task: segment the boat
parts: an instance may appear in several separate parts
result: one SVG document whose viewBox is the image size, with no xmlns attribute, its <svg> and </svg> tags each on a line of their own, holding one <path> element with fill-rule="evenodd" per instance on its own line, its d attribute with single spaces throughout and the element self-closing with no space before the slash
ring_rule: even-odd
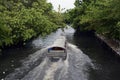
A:
<svg viewBox="0 0 120 80">
<path fill-rule="evenodd" d="M 67 56 L 67 51 L 66 46 L 67 44 L 65 36 L 61 36 L 57 38 L 53 44 L 54 45 L 52 45 L 48 48 L 47 57 L 49 57 L 51 59 L 58 58 L 62 58 L 62 60 L 66 60 Z"/>
</svg>

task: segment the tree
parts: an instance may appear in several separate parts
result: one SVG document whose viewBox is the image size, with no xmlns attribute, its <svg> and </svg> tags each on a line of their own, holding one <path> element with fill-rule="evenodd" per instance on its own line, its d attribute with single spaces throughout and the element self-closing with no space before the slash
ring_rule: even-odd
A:
<svg viewBox="0 0 120 80">
<path fill-rule="evenodd" d="M 98 33 L 101 34 L 110 38 L 116 39 L 120 40 L 120 29 L 119 25 L 120 19 L 120 4 L 119 6 L 120 1 L 118 0 L 81 0 L 83 1 L 76 0 L 75 3 L 76 7 L 67 13 L 70 14 L 71 14 L 71 12 L 75 15 L 70 15 L 69 15 L 71 19 L 68 20 L 72 20 L 73 27 L 78 29 L 82 31 L 87 30 L 95 30 L 97 34 Z"/>
<path fill-rule="evenodd" d="M 22 43 L 32 38 L 37 36 L 38 35 L 46 35 L 56 30 L 59 26 L 63 26 L 64 25 L 62 17 L 62 15 L 58 16 L 57 12 L 53 11 L 52 8 L 53 8 L 51 3 L 47 3 L 47 1 L 45 0 L 1 0 L 0 3 L 0 15 L 1 19 L 0 26 L 0 47 L 3 46 L 3 47 L 6 46 L 15 44 L 15 45 L 21 42 Z"/>
</svg>

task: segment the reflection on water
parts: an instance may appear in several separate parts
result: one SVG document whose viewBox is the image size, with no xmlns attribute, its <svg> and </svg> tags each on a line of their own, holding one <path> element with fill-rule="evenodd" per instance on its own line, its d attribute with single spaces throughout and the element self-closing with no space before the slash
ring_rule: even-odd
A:
<svg viewBox="0 0 120 80">
<path fill-rule="evenodd" d="M 62 31 L 59 29 L 58 30 L 58 31 L 52 33 L 46 37 L 43 38 L 40 36 L 32 41 L 28 42 L 26 45 L 21 47 L 21 46 L 9 48 L 5 50 L 2 52 L 4 55 L 0 56 L 0 79 L 4 78 L 5 76 L 14 71 L 14 69 L 16 69 L 18 67 L 22 66 L 23 59 L 29 56 L 29 55 L 34 53 L 42 48 L 52 44 L 53 42 Z"/>
<path fill-rule="evenodd" d="M 25 80 L 77 80 L 75 79 L 79 80 L 84 79 L 84 80 L 88 80 L 89 76 L 89 74 L 87 72 L 90 66 L 92 69 L 93 65 L 91 61 L 87 55 L 83 54 L 81 50 L 78 49 L 75 45 L 69 44 L 68 45 L 67 49 L 68 55 L 68 56 L 66 60 L 64 61 L 61 59 L 55 62 L 50 62 L 52 61 L 48 59 L 50 58 L 44 57 L 44 58 L 41 63 L 40 60 L 43 56 L 41 55 L 45 54 L 46 50 L 46 48 L 42 49 L 38 51 L 33 54 L 29 55 L 26 59 L 22 60 L 23 62 L 22 61 L 22 66 L 18 68 L 16 68 L 14 72 L 6 76 L 5 80 L 18 80 L 16 79 Z"/>
<path fill-rule="evenodd" d="M 100 45 L 100 43 L 96 38 L 96 37 L 92 35 L 90 36 L 89 34 L 89 36 L 85 34 L 84 35 L 78 34 L 80 35 L 75 35 L 73 40 L 72 38 L 72 43 L 79 47 L 83 52 L 85 54 L 89 56 L 92 61 L 93 65 L 94 63 L 94 68 L 91 68 L 89 71 L 89 80 L 120 80 L 120 75 L 119 77 L 120 71 L 120 59 L 114 55 L 115 54 L 111 52 L 111 51 Z"/>
<path fill-rule="evenodd" d="M 120 69 L 119 59 L 116 59 L 116 58 L 110 51 L 103 48 L 99 43 L 94 36 L 90 36 L 84 35 L 84 36 L 79 34 L 74 36 L 74 29 L 68 27 L 68 29 L 64 29 L 66 37 L 68 42 L 67 50 L 68 56 L 67 54 L 67 59 L 64 61 L 60 59 L 57 61 L 52 61 L 48 58 L 45 56 L 47 49 L 46 47 L 52 44 L 57 37 L 63 32 L 59 29 L 56 32 L 52 33 L 46 37 L 43 38 L 39 36 L 39 37 L 28 43 L 27 44 L 25 47 L 19 48 L 13 48 L 5 51 L 3 52 L 8 54 L 6 55 L 4 55 L 0 60 L 0 79 L 11 80 L 120 80 L 119 73 L 120 75 Z"/>
</svg>

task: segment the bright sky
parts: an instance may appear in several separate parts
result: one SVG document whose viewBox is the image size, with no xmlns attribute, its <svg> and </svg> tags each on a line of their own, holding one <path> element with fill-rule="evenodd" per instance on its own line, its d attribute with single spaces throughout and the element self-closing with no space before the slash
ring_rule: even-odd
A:
<svg viewBox="0 0 120 80">
<path fill-rule="evenodd" d="M 58 7 L 60 3 L 61 9 L 64 8 L 66 9 L 64 10 L 74 8 L 74 4 L 75 0 L 48 0 L 48 2 L 51 2 L 54 8 L 54 10 L 58 11 Z"/>
</svg>

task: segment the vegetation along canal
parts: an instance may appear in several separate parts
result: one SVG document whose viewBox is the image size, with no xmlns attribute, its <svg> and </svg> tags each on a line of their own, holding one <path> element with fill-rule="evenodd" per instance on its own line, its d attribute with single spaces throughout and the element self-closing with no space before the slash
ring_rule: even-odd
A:
<svg viewBox="0 0 120 80">
<path fill-rule="evenodd" d="M 4 50 L 3 53 L 6 53 L 6 55 L 3 55 L 1 59 L 0 57 L 0 79 L 3 80 L 120 80 L 120 75 L 119 77 L 120 71 L 120 65 L 119 63 L 120 59 L 116 58 L 110 51 L 102 47 L 94 36 L 90 36 L 83 34 L 85 35 L 80 35 L 76 34 L 73 28 L 67 28 L 69 29 L 65 29 L 65 34 L 68 42 L 67 51 L 68 55 L 66 60 L 64 61 L 61 60 L 61 59 L 57 61 L 52 61 L 45 57 L 46 50 L 45 50 L 47 46 L 52 44 L 54 41 L 62 32 L 60 29 L 44 38 L 39 37 L 30 42 L 27 43 L 26 46 L 22 47 L 12 48 Z"/>
</svg>

